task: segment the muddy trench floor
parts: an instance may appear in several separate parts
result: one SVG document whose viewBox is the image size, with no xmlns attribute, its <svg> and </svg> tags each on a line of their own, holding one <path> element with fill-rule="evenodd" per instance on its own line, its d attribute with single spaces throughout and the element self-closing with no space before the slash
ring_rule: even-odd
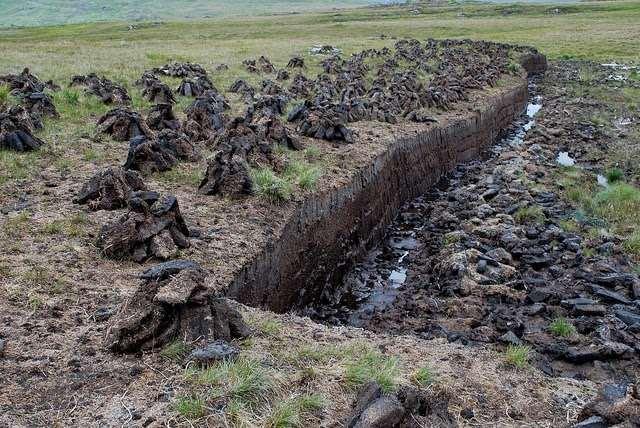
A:
<svg viewBox="0 0 640 428">
<path fill-rule="evenodd" d="M 563 177 L 581 173 L 585 189 L 597 188 L 597 177 L 611 162 L 621 143 L 633 154 L 638 142 L 628 136 L 638 130 L 637 114 L 621 111 L 588 94 L 621 86 L 607 70 L 594 64 L 554 63 L 545 76 L 534 79 L 533 93 L 542 99 L 542 110 L 535 118 L 535 124 L 521 143 L 507 137 L 478 160 L 459 167 L 425 195 L 407 204 L 388 232 L 388 240 L 374 250 L 366 262 L 355 267 L 340 288 L 328 296 L 323 306 L 308 309 L 308 313 L 325 322 L 358 326 L 379 333 L 410 334 L 426 339 L 441 338 L 473 348 L 491 347 L 503 351 L 512 345 L 530 348 L 530 362 L 547 375 L 625 384 L 637 382 L 640 345 L 640 288 L 633 255 L 626 254 L 624 244 L 616 235 L 596 232 L 601 225 L 567 198 L 568 186 L 563 187 Z M 624 128 L 598 126 L 583 119 L 605 111 L 616 117 L 634 116 Z M 567 90 L 576 83 L 588 91 L 581 98 Z M 559 153 L 564 153 L 576 164 L 564 167 L 558 163 Z M 579 81 L 586 68 L 596 70 L 589 83 Z M 626 171 L 632 182 L 638 178 L 631 169 Z"/>
</svg>

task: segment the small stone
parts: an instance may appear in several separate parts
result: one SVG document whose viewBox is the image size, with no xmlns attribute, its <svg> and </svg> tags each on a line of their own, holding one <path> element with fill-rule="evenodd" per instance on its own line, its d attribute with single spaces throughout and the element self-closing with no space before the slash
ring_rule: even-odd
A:
<svg viewBox="0 0 640 428">
<path fill-rule="evenodd" d="M 96 322 L 102 322 L 107 320 L 114 314 L 114 310 L 108 307 L 103 307 L 99 308 L 95 311 L 93 316 Z"/>
<path fill-rule="evenodd" d="M 172 260 L 152 267 L 144 271 L 140 276 L 140 279 L 160 281 L 166 279 L 170 276 L 174 275 L 185 269 L 200 269 L 200 265 L 194 261 L 188 260 Z"/>
<path fill-rule="evenodd" d="M 382 396 L 370 404 L 362 413 L 355 424 L 354 423 L 353 428 L 384 428 L 396 426 L 403 418 L 405 411 L 403 407 L 396 397 L 390 396 Z"/>
<path fill-rule="evenodd" d="M 606 312 L 606 307 L 602 305 L 596 305 L 589 304 L 585 305 L 574 305 L 573 310 L 577 313 L 592 316 L 603 316 Z"/>
<path fill-rule="evenodd" d="M 478 273 L 485 273 L 487 270 L 487 261 L 482 259 L 478 261 L 476 270 L 477 270 Z"/>
<path fill-rule="evenodd" d="M 0 339 L 0 358 L 3 358 L 5 355 L 6 343 L 6 339 Z"/>
<path fill-rule="evenodd" d="M 630 326 L 638 324 L 640 324 L 640 315 L 624 310 L 620 309 L 615 311 L 615 313 L 616 317 L 623 321 L 626 324 Z"/>
<path fill-rule="evenodd" d="M 551 293 L 543 289 L 540 289 L 536 288 L 531 291 L 527 296 L 527 298 L 530 302 L 535 303 L 540 303 L 545 301 L 550 297 Z"/>
<path fill-rule="evenodd" d="M 510 330 L 509 331 L 500 337 L 499 340 L 502 342 L 514 345 L 520 345 L 523 343 L 522 342 L 518 336 Z"/>
<path fill-rule="evenodd" d="M 573 428 L 605 428 L 608 426 L 607 425 L 602 417 L 598 416 L 593 416 L 580 422 L 574 425 Z"/>
<path fill-rule="evenodd" d="M 461 416 L 465 419 L 470 420 L 468 419 L 472 419 L 475 417 L 475 413 L 473 409 L 471 408 L 466 408 L 461 411 Z"/>
<path fill-rule="evenodd" d="M 621 294 L 604 288 L 596 285 L 591 285 L 591 289 L 594 294 L 599 297 L 607 301 L 610 301 L 614 303 L 630 304 L 632 302 Z"/>
<path fill-rule="evenodd" d="M 214 362 L 226 360 L 234 360 L 238 356 L 240 351 L 225 341 L 219 340 L 208 344 L 204 347 L 193 350 L 189 356 L 189 361 L 194 361 L 202 365 L 208 365 Z"/>
</svg>

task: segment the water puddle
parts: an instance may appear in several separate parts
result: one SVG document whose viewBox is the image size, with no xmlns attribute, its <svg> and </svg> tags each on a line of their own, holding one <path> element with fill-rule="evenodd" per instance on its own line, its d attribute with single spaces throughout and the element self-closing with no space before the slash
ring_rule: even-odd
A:
<svg viewBox="0 0 640 428">
<path fill-rule="evenodd" d="M 603 187 L 608 187 L 609 185 L 608 181 L 606 177 L 600 174 L 598 174 L 597 177 L 597 184 Z"/>
<path fill-rule="evenodd" d="M 562 166 L 569 167 L 575 166 L 575 159 L 570 156 L 568 152 L 559 152 L 559 153 L 556 159 L 557 163 Z"/>
</svg>

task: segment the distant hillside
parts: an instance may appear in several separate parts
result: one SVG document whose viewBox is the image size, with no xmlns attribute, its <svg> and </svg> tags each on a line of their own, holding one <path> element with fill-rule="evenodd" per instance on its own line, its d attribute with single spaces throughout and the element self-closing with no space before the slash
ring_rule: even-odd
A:
<svg viewBox="0 0 640 428">
<path fill-rule="evenodd" d="M 353 7 L 389 2 L 384 0 L 107 0 L 0 0 L 0 27 L 48 25 L 103 21 L 174 20 L 187 19 L 199 19 L 209 17 L 219 17 L 239 15 L 259 15 L 263 14 L 301 12 L 312 10 L 323 10 L 340 7 Z"/>
</svg>

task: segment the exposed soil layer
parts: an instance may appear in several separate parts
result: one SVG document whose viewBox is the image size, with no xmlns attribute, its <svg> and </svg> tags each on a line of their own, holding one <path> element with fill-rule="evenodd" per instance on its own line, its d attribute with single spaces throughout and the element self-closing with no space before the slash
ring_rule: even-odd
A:
<svg viewBox="0 0 640 428">
<path fill-rule="evenodd" d="M 321 193 L 303 203 L 268 247 L 236 276 L 229 290 L 229 296 L 247 304 L 257 305 L 281 312 L 313 302 L 325 291 L 325 287 L 337 283 L 344 273 L 374 240 L 378 239 L 404 202 L 424 192 L 460 162 L 472 159 L 497 138 L 523 110 L 527 99 L 527 84 L 523 78 L 516 85 L 477 104 L 473 111 L 445 119 L 435 126 L 404 133 L 396 137 L 387 150 L 379 154 L 366 166 L 359 168 L 342 187 L 333 191 Z"/>
</svg>

